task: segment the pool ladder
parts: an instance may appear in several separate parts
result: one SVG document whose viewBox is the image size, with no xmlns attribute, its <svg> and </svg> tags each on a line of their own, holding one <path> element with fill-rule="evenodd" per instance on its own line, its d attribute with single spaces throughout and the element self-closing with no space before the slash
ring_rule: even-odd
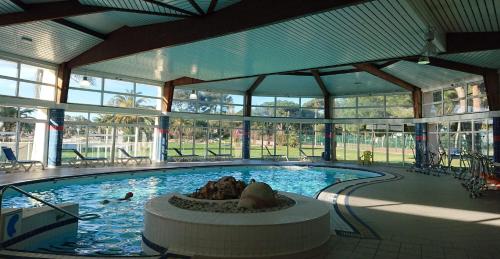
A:
<svg viewBox="0 0 500 259">
<path fill-rule="evenodd" d="M 25 195 L 46 205 L 54 209 L 79 220 L 85 221 L 95 219 L 100 217 L 100 215 L 91 213 L 87 214 L 80 215 L 76 215 L 68 211 L 58 207 L 51 203 L 41 199 L 13 185 L 7 185 L 0 190 L 0 214 L 1 216 L 2 203 L 4 194 L 7 189 L 11 189 Z"/>
</svg>

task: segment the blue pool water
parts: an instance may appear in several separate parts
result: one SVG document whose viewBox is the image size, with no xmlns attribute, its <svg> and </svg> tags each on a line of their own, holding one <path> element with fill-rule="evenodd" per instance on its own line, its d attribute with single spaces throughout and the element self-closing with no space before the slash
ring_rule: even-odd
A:
<svg viewBox="0 0 500 259">
<path fill-rule="evenodd" d="M 74 180 L 62 180 L 56 183 L 51 182 L 21 187 L 52 203 L 73 202 L 80 204 L 80 214 L 89 213 L 97 213 L 102 216 L 98 219 L 87 221 L 79 221 L 78 241 L 65 249 L 78 254 L 110 254 L 133 255 L 141 254 L 141 233 L 143 226 L 143 206 L 150 199 L 170 192 L 189 193 L 202 186 L 209 180 L 215 180 L 227 175 L 233 175 L 236 179 L 248 182 L 252 179 L 270 184 L 272 188 L 276 190 L 296 193 L 312 197 L 321 189 L 339 180 L 343 181 L 355 179 L 380 176 L 378 174 L 364 171 L 334 168 L 316 167 L 282 166 L 257 166 L 239 167 L 216 167 L 196 168 L 162 171 L 146 172 L 133 174 L 114 174 L 95 178 L 87 177 Z M 4 200 L 3 207 L 32 207 L 42 205 L 37 202 L 26 197 L 7 194 Z M 113 199 L 123 197 L 125 193 L 131 191 L 135 194 L 131 201 L 112 202 L 106 205 L 100 203 L 105 199 Z"/>
</svg>

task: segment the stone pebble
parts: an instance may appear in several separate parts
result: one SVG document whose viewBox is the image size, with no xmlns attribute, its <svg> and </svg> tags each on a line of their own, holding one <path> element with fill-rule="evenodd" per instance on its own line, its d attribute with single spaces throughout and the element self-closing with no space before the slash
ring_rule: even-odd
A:
<svg viewBox="0 0 500 259">
<path fill-rule="evenodd" d="M 237 208 L 238 200 L 234 200 L 225 202 L 220 202 L 218 203 L 207 200 L 189 200 L 178 196 L 174 196 L 169 199 L 169 203 L 179 208 L 184 209 L 195 211 L 207 212 L 226 213 L 249 213 L 266 212 L 282 210 L 296 205 L 294 200 L 283 195 L 277 194 L 276 197 L 278 202 L 276 206 L 269 208 L 259 209 L 255 209 Z"/>
</svg>

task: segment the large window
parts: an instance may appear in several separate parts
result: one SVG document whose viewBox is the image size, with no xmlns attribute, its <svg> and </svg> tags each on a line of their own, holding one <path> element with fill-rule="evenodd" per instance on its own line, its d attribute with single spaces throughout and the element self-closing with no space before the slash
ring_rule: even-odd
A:
<svg viewBox="0 0 500 259">
<path fill-rule="evenodd" d="M 397 94 L 393 95 L 362 96 L 344 97 L 334 97 L 333 110 L 334 118 L 413 118 L 413 107 L 411 94 Z"/>
<path fill-rule="evenodd" d="M 336 155 L 338 160 L 357 161 L 360 155 L 365 151 L 372 151 L 374 162 L 391 163 L 412 163 L 414 160 L 414 154 L 413 150 L 414 144 L 414 126 L 411 124 L 401 125 L 381 124 L 336 124 Z"/>
<path fill-rule="evenodd" d="M 170 121 L 168 152 L 168 156 L 179 156 L 173 148 L 179 149 L 183 155 L 191 155 L 195 154 L 201 157 L 206 158 L 212 156 L 211 151 L 217 154 L 230 154 L 235 158 L 241 158 L 242 142 L 241 136 L 242 134 L 242 121 L 210 120 L 195 120 L 179 118 L 172 118 Z"/>
<path fill-rule="evenodd" d="M 489 111 L 485 88 L 483 80 L 478 82 L 476 82 L 465 84 L 454 84 L 451 88 L 439 89 L 441 90 L 427 92 L 423 94 L 423 111 L 425 117 L 433 117 L 438 116 L 458 114 Z"/>
<path fill-rule="evenodd" d="M 135 108 L 159 110 L 161 107 L 161 89 L 159 86 L 127 81 L 80 75 L 78 74 L 72 74 L 70 78 L 70 86 L 68 96 L 68 102 L 72 103 L 119 107 L 124 108 Z M 82 83 L 85 79 L 88 83 Z"/>
<path fill-rule="evenodd" d="M 30 107 L 0 106 L 0 146 L 6 146 L 11 148 L 15 152 L 18 159 L 23 160 L 30 160 L 30 159 L 43 161 L 45 153 L 45 139 L 47 127 L 47 110 L 45 109 Z M 0 153 L 0 162 L 3 163 L 7 159 Z"/>
<path fill-rule="evenodd" d="M 201 113 L 208 114 L 243 115 L 243 96 L 241 95 L 219 93 L 207 91 L 197 91 L 186 89 L 175 89 L 174 92 L 172 107 L 173 112 Z"/>
<path fill-rule="evenodd" d="M 55 100 L 56 71 L 51 68 L 30 65 L 12 61 L 4 60 L 0 60 L 0 95 L 19 97 L 51 101 Z"/>
<path fill-rule="evenodd" d="M 123 153 L 116 149 L 123 148 L 130 154 L 134 156 L 145 156 L 152 157 L 153 145 L 153 137 L 156 117 L 141 116 L 122 114 L 91 113 L 66 111 L 65 116 L 65 123 L 63 139 L 63 149 L 75 149 L 86 156 L 97 157 L 106 157 L 110 162 L 114 159 L 124 157 Z M 71 152 L 63 152 L 63 162 L 75 158 L 75 154 Z"/>
</svg>

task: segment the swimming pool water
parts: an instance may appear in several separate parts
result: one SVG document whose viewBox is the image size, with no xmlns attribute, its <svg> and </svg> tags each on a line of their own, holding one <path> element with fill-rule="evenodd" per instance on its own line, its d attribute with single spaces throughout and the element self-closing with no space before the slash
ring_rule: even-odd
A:
<svg viewBox="0 0 500 259">
<path fill-rule="evenodd" d="M 262 166 L 232 167 L 211 167 L 169 170 L 168 173 L 161 171 L 124 176 L 119 174 L 96 179 L 76 181 L 72 180 L 63 185 L 64 179 L 54 186 L 46 185 L 37 189 L 29 190 L 33 194 L 52 203 L 74 202 L 80 204 L 80 214 L 89 213 L 97 213 L 102 216 L 98 219 L 79 222 L 78 237 L 76 244 L 63 248 L 68 251 L 83 255 L 96 254 L 137 255 L 141 254 L 141 233 L 143 226 L 143 207 L 148 200 L 157 196 L 172 192 L 189 193 L 202 186 L 209 180 L 215 180 L 227 175 L 233 175 L 236 179 L 248 182 L 252 179 L 270 184 L 272 188 L 276 190 L 296 193 L 312 197 L 321 189 L 339 180 L 342 181 L 379 176 L 379 174 L 363 171 L 336 168 L 316 167 L 282 166 Z M 20 208 L 42 206 L 37 202 L 23 196 L 17 196 L 6 194 L 2 207 Z M 100 203 L 105 199 L 115 199 L 120 198 L 130 191 L 134 193 L 134 197 L 130 201 L 114 202 L 104 205 Z"/>
</svg>

